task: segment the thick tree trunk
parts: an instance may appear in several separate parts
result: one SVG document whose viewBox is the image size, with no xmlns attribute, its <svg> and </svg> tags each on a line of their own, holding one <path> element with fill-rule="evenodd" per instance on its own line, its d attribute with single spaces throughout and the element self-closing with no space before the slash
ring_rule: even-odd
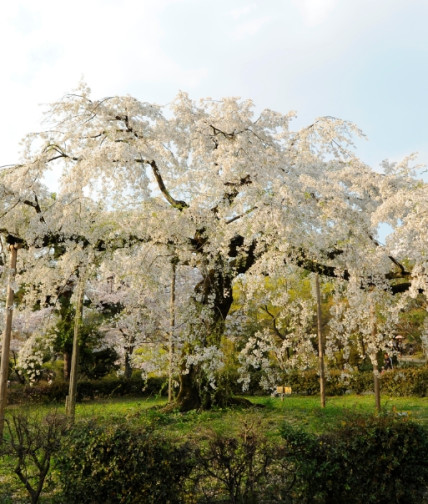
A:
<svg viewBox="0 0 428 504">
<path fill-rule="evenodd" d="M 133 369 L 131 365 L 131 356 L 133 349 L 133 347 L 130 352 L 128 349 L 125 349 L 124 368 L 124 376 L 127 380 L 131 378 Z"/>
<path fill-rule="evenodd" d="M 203 374 L 196 367 L 191 366 L 188 373 L 180 375 L 180 390 L 175 401 L 169 404 L 165 409 L 166 411 L 177 409 L 182 412 L 193 410 L 209 409 L 214 406 L 221 407 L 226 407 L 234 405 L 238 405 L 242 407 L 252 406 L 253 405 L 248 399 L 233 397 L 229 390 L 219 387 L 214 390 L 210 388 L 209 384 L 204 378 Z"/>
<path fill-rule="evenodd" d="M 203 406 L 203 399 L 200 392 L 200 388 L 198 385 L 197 374 L 198 374 L 194 366 L 191 366 L 187 374 L 181 374 L 180 379 L 180 389 L 176 399 L 173 404 L 175 408 L 177 408 L 181 411 L 189 411 L 195 409 L 200 410 Z M 205 403 L 205 409 L 207 406 Z"/>
<path fill-rule="evenodd" d="M 205 244 L 209 241 L 203 228 L 198 230 L 192 243 L 195 253 L 200 259 L 202 281 L 195 286 L 193 301 L 195 309 L 195 319 L 192 323 L 189 332 L 191 336 L 189 343 L 185 345 L 185 352 L 182 356 L 182 371 L 187 374 L 182 374 L 180 380 L 180 388 L 177 398 L 169 407 L 176 407 L 182 411 L 201 408 L 209 408 L 214 405 L 224 406 L 236 402 L 232 397 L 229 387 L 222 387 L 212 388 L 208 378 L 204 374 L 202 366 L 195 367 L 194 363 L 186 370 L 186 357 L 198 348 L 205 348 L 214 346 L 220 348 L 225 325 L 225 321 L 233 301 L 232 282 L 240 274 L 244 274 L 256 261 L 257 240 L 245 245 L 245 239 L 239 234 L 230 239 L 228 250 L 224 256 L 219 252 L 214 258 L 211 253 L 204 250 Z M 245 404 L 252 404 L 248 400 Z M 240 404 L 245 402 L 241 399 Z"/>
<path fill-rule="evenodd" d="M 201 282 L 196 286 L 194 299 L 195 307 L 195 313 L 202 314 L 200 318 L 196 317 L 192 324 L 191 331 L 195 342 L 186 347 L 187 354 L 195 352 L 197 347 L 215 346 L 219 349 L 224 331 L 224 323 L 233 301 L 232 287 L 233 275 L 225 273 L 219 257 L 215 267 L 206 272 Z M 208 409 L 215 405 L 222 406 L 230 402 L 231 396 L 228 391 L 220 388 L 212 388 L 201 366 L 192 364 L 186 369 L 186 355 L 183 355 L 182 373 L 180 377 L 180 389 L 176 399 L 171 405 L 183 412 L 193 409 Z"/>
</svg>

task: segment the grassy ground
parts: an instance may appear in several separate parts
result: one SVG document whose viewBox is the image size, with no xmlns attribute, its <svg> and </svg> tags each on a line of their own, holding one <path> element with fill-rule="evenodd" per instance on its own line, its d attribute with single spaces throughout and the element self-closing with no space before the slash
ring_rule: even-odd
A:
<svg viewBox="0 0 428 504">
<path fill-rule="evenodd" d="M 370 395 L 347 395 L 327 398 L 325 410 L 320 407 L 319 396 L 287 396 L 282 402 L 279 398 L 261 397 L 249 397 L 255 406 L 248 409 L 217 409 L 205 412 L 171 413 L 163 413 L 161 408 L 165 404 L 165 400 L 156 399 L 128 398 L 95 401 L 78 404 L 76 410 L 76 421 L 94 419 L 107 424 L 124 422 L 129 425 L 138 426 L 152 425 L 162 429 L 163 434 L 167 434 L 176 439 L 193 439 L 202 443 L 209 429 L 232 434 L 238 432 L 244 423 L 260 425 L 262 431 L 272 438 L 279 436 L 279 428 L 284 420 L 312 432 L 321 433 L 327 431 L 356 414 L 371 415 L 374 411 L 374 397 Z M 428 398 L 406 397 L 382 397 L 383 412 L 403 416 L 428 427 Z M 3 457 L 0 461 L 0 504 L 29 502 L 21 485 L 11 470 L 10 459 Z M 55 410 L 59 413 L 64 414 L 64 405 L 51 406 L 29 406 L 29 412 L 38 415 L 42 418 Z M 10 407 L 6 416 L 18 410 L 18 407 Z M 47 504 L 52 502 L 48 496 L 40 501 Z"/>
<path fill-rule="evenodd" d="M 374 397 L 370 395 L 363 396 L 350 395 L 328 398 L 324 410 L 320 405 L 319 396 L 292 396 L 282 399 L 267 397 L 248 397 L 255 407 L 248 409 L 230 409 L 182 413 L 162 413 L 161 406 L 166 402 L 161 400 L 127 399 L 79 404 L 76 410 L 76 419 L 97 418 L 102 421 L 125 420 L 136 425 L 151 423 L 162 425 L 164 429 L 180 436 L 191 435 L 198 429 L 212 429 L 225 432 L 238 431 L 243 421 L 258 421 L 266 426 L 266 432 L 274 436 L 280 424 L 284 421 L 299 425 L 309 431 L 320 433 L 345 420 L 351 413 L 372 414 L 374 410 Z M 382 411 L 403 415 L 428 427 L 428 398 L 382 397 Z"/>
<path fill-rule="evenodd" d="M 255 407 L 247 409 L 217 409 L 201 412 L 192 411 L 187 413 L 162 413 L 162 406 L 166 404 L 164 399 L 125 398 L 107 399 L 81 403 L 76 405 L 76 421 L 93 418 L 105 423 L 124 422 L 135 426 L 151 424 L 161 426 L 163 430 L 179 437 L 194 436 L 197 432 L 209 429 L 226 432 L 237 432 L 244 421 L 261 422 L 264 426 L 265 432 L 271 435 L 275 435 L 281 422 L 286 421 L 312 432 L 320 433 L 328 430 L 335 425 L 346 420 L 350 414 L 372 414 L 374 410 L 374 397 L 370 395 L 347 395 L 327 398 L 325 409 L 320 406 L 319 396 L 289 396 L 282 399 L 269 397 L 248 397 Z M 408 397 L 392 397 L 382 396 L 382 411 L 405 416 L 428 427 L 428 398 Z M 42 417 L 54 410 L 64 414 L 64 405 L 30 406 L 30 410 L 37 411 Z M 9 413 L 16 409 L 11 407 Z"/>
</svg>

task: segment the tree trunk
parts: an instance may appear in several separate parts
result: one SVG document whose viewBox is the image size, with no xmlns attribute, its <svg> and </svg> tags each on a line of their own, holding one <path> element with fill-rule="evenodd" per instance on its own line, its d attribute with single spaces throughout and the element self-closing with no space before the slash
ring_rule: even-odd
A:
<svg viewBox="0 0 428 504">
<path fill-rule="evenodd" d="M 179 411 L 189 411 L 194 409 L 198 410 L 203 407 L 203 399 L 200 392 L 200 387 L 198 387 L 197 374 L 198 374 L 194 366 L 190 366 L 187 374 L 181 374 L 180 379 L 180 390 L 174 403 L 174 407 L 179 409 Z M 204 404 L 205 410 L 209 405 Z"/>
<path fill-rule="evenodd" d="M 196 351 L 196 347 L 215 346 L 219 349 L 224 331 L 224 323 L 233 301 L 232 287 L 233 275 L 227 275 L 222 267 L 221 260 L 219 257 L 214 267 L 206 272 L 202 280 L 195 288 L 195 294 L 193 300 L 196 316 L 192 322 L 190 330 L 194 341 L 186 347 L 186 352 L 182 357 L 182 373 L 180 377 L 180 388 L 176 400 L 171 404 L 171 408 L 177 408 L 181 411 L 187 411 L 193 409 L 208 409 L 215 405 L 223 406 L 230 403 L 231 395 L 226 389 L 219 388 L 213 389 L 201 366 L 192 364 L 186 368 L 186 357 Z"/>
<path fill-rule="evenodd" d="M 192 243 L 195 253 L 198 257 L 202 276 L 202 281 L 195 286 L 193 299 L 194 311 L 195 316 L 190 325 L 189 332 L 190 338 L 183 351 L 182 358 L 182 374 L 180 378 L 180 389 L 176 400 L 169 408 L 178 407 L 181 411 L 198 408 L 209 408 L 214 405 L 226 405 L 238 401 L 232 400 L 232 394 L 229 387 L 218 387 L 213 389 L 201 366 L 193 364 L 186 366 L 186 357 L 196 352 L 198 348 L 206 348 L 212 346 L 220 348 L 225 325 L 225 321 L 233 301 L 232 282 L 238 275 L 246 273 L 256 261 L 257 240 L 252 240 L 248 245 L 242 236 L 237 235 L 230 239 L 228 251 L 222 257 L 223 251 L 213 256 L 210 251 L 206 251 L 204 247 L 209 240 L 203 228 L 198 230 Z M 245 400 L 239 400 L 241 405 Z M 247 400 L 245 404 L 252 404 Z"/>
<path fill-rule="evenodd" d="M 214 406 L 223 407 L 227 407 L 233 405 L 238 405 L 242 407 L 252 406 L 251 402 L 244 398 L 239 398 L 233 397 L 231 393 L 227 389 L 220 387 L 216 389 L 211 389 L 201 370 L 191 365 L 188 373 L 180 375 L 180 389 L 176 399 L 165 408 L 166 411 L 177 409 L 182 412 L 193 410 L 207 410 Z"/>
<path fill-rule="evenodd" d="M 124 377 L 125 379 L 129 379 L 131 378 L 133 369 L 131 365 L 131 356 L 133 351 L 133 347 L 129 350 L 126 346 L 125 350 L 124 367 Z"/>
</svg>

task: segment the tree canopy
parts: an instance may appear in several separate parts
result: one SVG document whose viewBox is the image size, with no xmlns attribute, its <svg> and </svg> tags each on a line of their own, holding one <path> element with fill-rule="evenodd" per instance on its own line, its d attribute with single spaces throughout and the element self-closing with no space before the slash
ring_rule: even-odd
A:
<svg viewBox="0 0 428 504">
<path fill-rule="evenodd" d="M 428 199 L 427 184 L 418 178 L 412 155 L 399 163 L 384 163 L 380 170 L 371 169 L 354 154 L 352 138 L 362 134 L 353 123 L 330 117 L 320 117 L 304 129 L 292 130 L 293 113 L 283 114 L 266 109 L 257 114 L 253 102 L 236 98 L 192 100 L 183 92 L 165 108 L 127 96 L 93 99 L 87 86 L 82 84 L 79 89 L 49 107 L 46 130 L 26 137 L 21 164 L 3 167 L 0 173 L 0 229 L 3 244 L 19 244 L 22 249 L 17 283 L 24 286 L 29 303 L 53 303 L 67 282 L 73 282 L 83 268 L 91 267 L 93 276 L 106 258 L 122 253 L 120 277 L 140 256 L 153 258 L 145 263 L 148 275 L 152 262 L 165 271 L 172 258 L 187 271 L 192 286 L 187 295 L 187 314 L 182 321 L 179 366 L 183 377 L 178 402 L 192 406 L 216 400 L 212 375 L 226 319 L 233 300 L 232 286 L 236 278 L 246 274 L 250 285 L 252 275 L 268 275 L 285 266 L 294 266 L 347 282 L 362 290 L 374 288 L 394 294 L 428 292 L 428 261 L 427 257 Z M 378 242 L 379 227 L 386 222 L 392 229 L 385 245 Z M 58 190 L 53 194 L 44 183 L 51 172 L 59 178 Z"/>
</svg>

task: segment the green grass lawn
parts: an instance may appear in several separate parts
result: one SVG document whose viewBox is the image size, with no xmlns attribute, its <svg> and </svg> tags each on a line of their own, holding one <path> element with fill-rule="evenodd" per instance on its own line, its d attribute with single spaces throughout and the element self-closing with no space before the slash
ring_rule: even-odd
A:
<svg viewBox="0 0 428 504">
<path fill-rule="evenodd" d="M 253 408 L 214 409 L 209 411 L 180 413 L 162 413 L 162 406 L 166 404 L 165 399 L 126 398 L 106 399 L 80 403 L 76 407 L 76 421 L 94 418 L 103 423 L 124 422 L 136 426 L 154 425 L 173 435 L 194 437 L 207 429 L 212 429 L 225 432 L 237 432 L 244 421 L 262 423 L 265 433 L 275 436 L 281 423 L 286 421 L 312 432 L 321 433 L 346 420 L 349 415 L 374 413 L 374 395 L 347 395 L 327 398 L 325 409 L 320 406 L 319 396 L 302 396 L 292 395 L 282 399 L 270 397 L 247 397 L 254 404 Z M 392 397 L 382 396 L 382 411 L 404 416 L 428 427 L 428 397 Z M 29 406 L 30 410 L 43 416 L 54 410 L 64 414 L 64 406 L 60 404 L 55 406 Z M 16 408 L 10 408 L 10 413 Z"/>
</svg>

